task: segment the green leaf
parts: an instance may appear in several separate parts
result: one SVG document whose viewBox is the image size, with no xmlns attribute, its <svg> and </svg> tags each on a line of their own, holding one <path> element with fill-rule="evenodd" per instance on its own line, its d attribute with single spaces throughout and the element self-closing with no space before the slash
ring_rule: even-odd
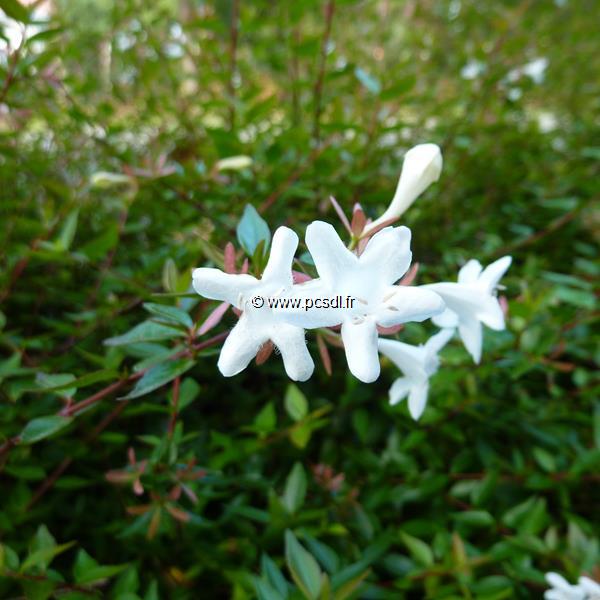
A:
<svg viewBox="0 0 600 600">
<path fill-rule="evenodd" d="M 268 402 L 261 410 L 255 418 L 254 421 L 254 427 L 256 431 L 263 434 L 267 434 L 272 432 L 276 429 L 277 421 L 276 413 L 273 402 Z"/>
<path fill-rule="evenodd" d="M 194 378 L 186 377 L 181 383 L 179 393 L 179 411 L 181 411 L 193 402 L 194 402 L 199 395 L 201 388 Z"/>
<path fill-rule="evenodd" d="M 251 257 L 254 253 L 260 241 L 264 241 L 264 251 L 266 252 L 270 243 L 271 236 L 269 228 L 267 224 L 252 205 L 246 204 L 243 214 L 236 231 L 238 240 L 247 255 Z"/>
<path fill-rule="evenodd" d="M 554 457 L 551 453 L 544 449 L 540 447 L 533 447 L 533 454 L 536 461 L 545 471 L 551 473 L 556 471 L 556 465 Z"/>
<path fill-rule="evenodd" d="M 119 372 L 112 369 L 103 369 L 75 378 L 71 375 L 45 375 L 41 386 L 44 390 L 53 392 L 64 391 L 66 396 L 73 395 L 74 391 L 69 394 L 67 391 L 79 389 L 101 382 L 118 378 Z M 66 382 L 60 383 L 59 377 L 64 377 Z"/>
<path fill-rule="evenodd" d="M 495 522 L 493 517 L 489 512 L 482 510 L 468 510 L 466 511 L 452 514 L 452 518 L 458 523 L 474 527 L 487 527 L 493 525 Z"/>
<path fill-rule="evenodd" d="M 285 547 L 286 563 L 294 581 L 309 600 L 316 600 L 319 596 L 321 590 L 322 580 L 322 572 L 314 557 L 305 550 L 294 535 L 290 530 L 286 530 L 285 535 Z"/>
<path fill-rule="evenodd" d="M 122 335 L 110 338 L 105 340 L 104 344 L 108 346 L 115 346 L 135 344 L 142 342 L 169 340 L 186 335 L 184 333 L 172 327 L 148 320 L 141 323 L 136 326 L 128 332 Z"/>
<path fill-rule="evenodd" d="M 279 568 L 275 563 L 267 554 L 263 554 L 261 558 L 261 570 L 263 575 L 276 590 L 284 599 L 288 597 L 288 583 Z"/>
<path fill-rule="evenodd" d="M 49 437 L 66 427 L 72 422 L 73 418 L 57 415 L 50 415 L 52 416 L 41 417 L 34 419 L 27 424 L 20 434 L 21 443 L 27 445 L 32 444 Z"/>
<path fill-rule="evenodd" d="M 13 549 L 6 545 L 0 544 L 0 576 L 5 568 L 12 571 L 18 570 L 19 566 L 19 558 L 17 554 Z"/>
<path fill-rule="evenodd" d="M 289 384 L 287 388 L 284 400 L 285 409 L 292 419 L 297 422 L 304 418 L 308 413 L 308 403 L 305 396 L 295 384 Z"/>
<path fill-rule="evenodd" d="M 125 396 L 119 399 L 123 400 L 136 398 L 149 393 L 161 387 L 187 371 L 196 363 L 191 359 L 177 359 L 161 363 L 150 368 L 137 383 L 133 389 Z"/>
<path fill-rule="evenodd" d="M 67 251 L 71 246 L 76 232 L 79 214 L 79 210 L 75 209 L 67 216 L 59 234 L 56 244 L 59 250 Z"/>
<path fill-rule="evenodd" d="M 593 435 L 595 447 L 600 450 L 600 402 L 596 402 L 594 406 L 593 419 Z"/>
<path fill-rule="evenodd" d="M 293 427 L 289 432 L 289 438 L 293 445 L 300 449 L 304 449 L 310 440 L 312 434 L 313 428 L 311 424 L 306 422 Z"/>
<path fill-rule="evenodd" d="M 406 546 L 414 560 L 421 565 L 425 567 L 431 567 L 434 563 L 434 558 L 433 553 L 429 545 L 415 537 L 412 536 L 404 532 L 400 532 L 400 536 L 402 541 Z"/>
<path fill-rule="evenodd" d="M 192 319 L 188 313 L 180 308 L 164 305 L 153 303 L 144 303 L 143 306 L 149 312 L 159 317 L 168 321 L 182 325 L 187 329 L 191 329 L 193 327 L 193 323 Z"/>
<path fill-rule="evenodd" d="M 39 372 L 36 375 L 36 383 L 39 389 L 46 391 L 61 391 L 60 397 L 71 398 L 77 391 L 77 387 L 74 383 L 75 379 L 74 375 L 67 373 L 48 374 Z"/>
<path fill-rule="evenodd" d="M 257 596 L 258 600 L 285 600 L 286 596 L 281 595 L 279 591 L 274 588 L 270 583 L 261 579 L 257 577 L 253 577 L 253 582 Z"/>
<path fill-rule="evenodd" d="M 175 262 L 170 258 L 165 261 L 163 268 L 162 275 L 162 281 L 163 287 L 167 292 L 174 293 L 179 292 L 178 287 L 179 274 Z"/>
<path fill-rule="evenodd" d="M 294 465 L 287 478 L 284 493 L 282 498 L 282 502 L 290 514 L 295 514 L 303 504 L 306 496 L 307 486 L 307 480 L 304 468 L 298 461 Z"/>
<path fill-rule="evenodd" d="M 77 542 L 74 541 L 63 544 L 41 548 L 28 556 L 20 567 L 20 572 L 25 572 L 33 567 L 37 567 L 45 569 L 50 562 L 58 555 L 64 552 L 73 546 Z"/>
<path fill-rule="evenodd" d="M 23 7 L 21 3 L 17 0 L 0 0 L 0 8 L 5 12 L 7 16 L 17 21 L 25 23 L 29 22 L 29 14 L 26 8 Z"/>
</svg>

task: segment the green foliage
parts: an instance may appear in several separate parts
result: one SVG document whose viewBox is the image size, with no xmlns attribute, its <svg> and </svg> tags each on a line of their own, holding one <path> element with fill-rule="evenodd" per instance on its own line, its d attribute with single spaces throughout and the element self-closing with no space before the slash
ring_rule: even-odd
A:
<svg viewBox="0 0 600 600">
<path fill-rule="evenodd" d="M 0 0 L 0 10 L 20 23 L 0 27 L 0 597 L 145 599 L 201 597 L 247 599 L 540 598 L 547 570 L 562 572 L 570 581 L 600 565 L 598 498 L 600 431 L 597 328 L 598 138 L 597 27 L 591 2 L 380 1 L 218 2 L 75 0 L 40 3 Z M 364 385 L 349 376 L 334 334 L 325 330 L 309 348 L 318 365 L 311 381 L 290 385 L 276 351 L 234 378 L 223 379 L 216 368 L 219 346 L 237 316 L 191 293 L 191 269 L 210 265 L 261 274 L 273 231 L 284 223 L 299 232 L 312 220 L 339 221 L 327 198 L 333 194 L 348 216 L 357 201 L 371 219 L 381 215 L 393 194 L 405 150 L 418 142 L 437 142 L 445 153 L 442 177 L 401 219 L 412 229 L 419 284 L 454 278 L 458 267 L 472 257 L 486 263 L 507 253 L 515 257 L 503 291 L 509 306 L 506 332 L 486 331 L 483 363 L 476 368 L 457 342 L 446 348 L 421 421 L 413 422 L 404 404 L 389 406 L 386 393 L 397 374 L 388 362 L 376 384 Z M 403 340 L 419 344 L 430 334 L 429 325 L 409 324 L 400 334 Z M 302 241 L 294 270 L 315 273 Z"/>
</svg>

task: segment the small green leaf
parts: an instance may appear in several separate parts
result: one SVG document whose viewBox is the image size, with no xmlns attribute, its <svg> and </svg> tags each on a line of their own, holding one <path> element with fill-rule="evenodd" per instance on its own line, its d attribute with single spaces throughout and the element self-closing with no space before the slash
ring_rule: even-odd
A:
<svg viewBox="0 0 600 600">
<path fill-rule="evenodd" d="M 264 434 L 268 434 L 275 430 L 277 423 L 277 418 L 273 402 L 268 402 L 261 410 L 255 418 L 254 421 L 254 427 L 257 432 Z"/>
<path fill-rule="evenodd" d="M 431 567 L 434 563 L 434 558 L 433 553 L 428 544 L 402 531 L 400 535 L 402 541 L 406 546 L 414 560 L 422 566 L 427 567 Z"/>
<path fill-rule="evenodd" d="M 289 384 L 286 391 L 284 402 L 286 411 L 294 421 L 298 422 L 306 416 L 308 412 L 308 403 L 305 396 L 295 384 Z"/>
<path fill-rule="evenodd" d="M 185 335 L 184 332 L 179 331 L 171 326 L 165 325 L 151 321 L 144 321 L 136 326 L 128 332 L 122 335 L 110 338 L 105 340 L 104 344 L 110 346 L 114 346 L 136 344 L 142 342 L 169 340 Z"/>
<path fill-rule="evenodd" d="M 453 514 L 452 518 L 458 523 L 474 527 L 487 527 L 493 525 L 495 521 L 491 514 L 489 512 L 482 510 L 469 510 Z"/>
<path fill-rule="evenodd" d="M 76 232 L 78 220 L 79 210 L 75 209 L 67 216 L 59 234 L 56 244 L 59 250 L 67 251 L 71 246 Z"/>
<path fill-rule="evenodd" d="M 556 465 L 554 457 L 551 453 L 544 449 L 540 447 L 533 447 L 533 455 L 536 461 L 540 466 L 543 469 L 547 472 L 551 473 L 556 471 Z"/>
<path fill-rule="evenodd" d="M 253 582 L 257 596 L 258 600 L 285 600 L 286 597 L 281 595 L 270 583 L 261 579 L 257 577 L 253 577 Z"/>
<path fill-rule="evenodd" d="M 182 325 L 189 330 L 193 327 L 193 323 L 192 319 L 188 313 L 180 308 L 153 303 L 144 303 L 143 306 L 149 312 L 165 320 Z"/>
<path fill-rule="evenodd" d="M 28 556 L 21 566 L 20 572 L 25 572 L 34 567 L 46 568 L 46 567 L 53 559 L 53 558 L 71 548 L 76 542 L 72 541 L 64 544 L 41 548 Z"/>
<path fill-rule="evenodd" d="M 19 436 L 22 444 L 32 444 L 49 437 L 69 425 L 73 419 L 72 418 L 58 415 L 51 415 L 34 419 L 27 424 Z"/>
<path fill-rule="evenodd" d="M 307 488 L 307 479 L 304 469 L 300 463 L 296 462 L 293 467 L 287 478 L 284 493 L 282 499 L 283 504 L 291 514 L 295 514 L 303 504 L 305 499 Z"/>
<path fill-rule="evenodd" d="M 287 598 L 288 592 L 288 583 L 279 568 L 275 563 L 267 554 L 263 554 L 261 558 L 261 570 L 263 575 L 283 598 Z"/>
<path fill-rule="evenodd" d="M 49 374 L 38 372 L 36 375 L 36 383 L 39 389 L 46 391 L 52 391 L 61 392 L 59 395 L 66 398 L 72 397 L 77 391 L 77 387 L 74 383 L 75 379 L 74 375 L 67 373 Z"/>
<path fill-rule="evenodd" d="M 165 261 L 163 268 L 162 275 L 162 281 L 163 287 L 167 292 L 174 293 L 178 292 L 177 286 L 179 277 L 177 267 L 173 259 L 170 258 Z"/>
<path fill-rule="evenodd" d="M 236 230 L 238 241 L 249 257 L 253 255 L 260 241 L 264 241 L 264 251 L 266 252 L 270 243 L 271 236 L 269 228 L 267 224 L 252 205 L 247 204 Z"/>
<path fill-rule="evenodd" d="M 322 571 L 313 556 L 307 552 L 290 530 L 286 530 L 285 535 L 285 548 L 286 562 L 294 581 L 309 600 L 316 600 L 319 596 L 322 584 Z"/>
<path fill-rule="evenodd" d="M 137 383 L 131 392 L 125 396 L 120 399 L 122 400 L 136 398 L 149 393 L 161 387 L 187 371 L 196 363 L 191 359 L 177 359 L 155 365 L 149 369 Z"/>
<path fill-rule="evenodd" d="M 63 395 L 71 395 L 75 392 L 67 393 L 72 388 L 74 390 L 92 385 L 96 383 L 117 378 L 120 374 L 112 369 L 102 369 L 82 376 L 76 379 L 70 374 L 68 381 L 65 375 L 58 375 L 44 376 L 43 384 L 38 378 L 38 382 L 44 390 L 49 391 L 56 392 L 60 391 L 66 393 Z M 59 377 L 65 377 L 64 383 L 61 383 Z"/>
</svg>

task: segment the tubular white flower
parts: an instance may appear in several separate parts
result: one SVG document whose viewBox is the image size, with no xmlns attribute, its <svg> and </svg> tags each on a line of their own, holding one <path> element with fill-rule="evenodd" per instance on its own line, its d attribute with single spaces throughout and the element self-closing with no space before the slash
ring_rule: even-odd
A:
<svg viewBox="0 0 600 600">
<path fill-rule="evenodd" d="M 305 381 L 311 376 L 314 369 L 314 363 L 307 349 L 302 328 L 281 321 L 272 309 L 265 305 L 259 308 L 253 306 L 251 299 L 257 295 L 265 298 L 286 294 L 293 286 L 291 266 L 298 243 L 298 237 L 290 228 L 280 227 L 274 234 L 268 263 L 261 279 L 245 274 L 227 274 L 215 268 L 198 268 L 193 271 L 193 286 L 196 292 L 205 297 L 228 302 L 243 311 L 238 322 L 225 341 L 218 362 L 218 368 L 224 376 L 233 376 L 244 370 L 259 351 L 262 345 L 271 340 L 280 351 L 283 359 L 286 372 L 291 379 L 298 381 Z"/>
<path fill-rule="evenodd" d="M 495 293 L 499 281 L 509 267 L 512 261 L 511 256 L 505 256 L 491 264 L 484 270 L 481 264 L 475 260 L 470 260 L 460 269 L 457 283 L 447 282 L 426 285 L 422 287 L 435 291 L 444 299 L 447 309 L 440 315 L 434 316 L 433 322 L 440 327 L 451 328 L 458 327 L 460 336 L 466 348 L 471 355 L 475 363 L 479 363 L 481 358 L 482 344 L 482 323 L 492 329 L 499 331 L 505 328 L 504 315 Z"/>
<path fill-rule="evenodd" d="M 388 208 L 378 219 L 365 227 L 365 233 L 367 233 L 386 221 L 401 216 L 410 206 L 431 184 L 439 179 L 443 164 L 440 147 L 435 144 L 427 143 L 415 146 L 406 153 L 401 173 L 394 196 Z"/>
<path fill-rule="evenodd" d="M 586 577 L 580 577 L 577 585 L 570 584 L 561 574 L 550 572 L 545 575 L 546 580 L 550 584 L 551 589 L 545 591 L 544 596 L 545 600 L 600 600 L 600 585 L 594 581 Z"/>
<path fill-rule="evenodd" d="M 426 405 L 429 386 L 429 378 L 436 373 L 439 367 L 439 359 L 438 354 L 455 333 L 450 329 L 443 329 L 432 337 L 423 345 L 415 346 L 394 340 L 384 339 L 379 340 L 379 351 L 390 359 L 404 373 L 404 377 L 398 378 L 391 387 L 389 392 L 390 404 L 395 405 L 407 396 L 410 415 L 416 420 L 420 418 Z"/>
<path fill-rule="evenodd" d="M 394 228 L 388 227 L 375 234 L 360 257 L 346 248 L 333 227 L 325 222 L 316 221 L 307 227 L 306 242 L 321 278 L 292 287 L 291 297 L 313 298 L 338 296 L 356 299 L 351 308 L 344 307 L 308 310 L 286 309 L 280 311 L 284 319 L 291 324 L 307 328 L 323 327 L 342 324 L 341 332 L 350 371 L 363 382 L 372 382 L 378 378 L 380 371 L 377 349 L 378 332 L 377 325 L 389 327 L 410 321 L 422 321 L 444 311 L 444 302 L 435 292 L 421 288 L 393 285 L 408 269 L 412 256 L 410 249 L 411 231 L 405 227 Z"/>
</svg>

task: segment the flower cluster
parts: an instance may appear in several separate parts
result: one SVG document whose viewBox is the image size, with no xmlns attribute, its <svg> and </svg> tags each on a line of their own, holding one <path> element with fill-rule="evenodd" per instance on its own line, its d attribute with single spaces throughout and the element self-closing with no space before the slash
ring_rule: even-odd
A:
<svg viewBox="0 0 600 600">
<path fill-rule="evenodd" d="M 551 589 L 545 591 L 544 596 L 545 600 L 600 600 L 600 584 L 589 578 L 584 576 L 579 578 L 577 585 L 569 584 L 567 580 L 559 574 L 551 572 L 546 574 L 546 580 L 551 585 Z"/>
<path fill-rule="evenodd" d="M 292 265 L 298 244 L 298 236 L 288 227 L 278 227 L 273 237 L 269 258 L 260 280 L 248 274 L 226 273 L 216 268 L 198 268 L 193 271 L 193 288 L 202 296 L 230 304 L 240 313 L 239 320 L 225 341 L 219 357 L 218 368 L 224 376 L 233 376 L 244 370 L 265 344 L 272 341 L 281 354 L 286 372 L 292 380 L 305 381 L 313 374 L 314 364 L 306 345 L 305 329 L 339 328 L 349 369 L 362 382 L 374 382 L 380 375 L 379 353 L 388 357 L 404 373 L 390 389 L 390 401 L 394 404 L 407 397 L 411 415 L 416 419 L 423 413 L 427 398 L 429 378 L 437 371 L 439 364 L 438 353 L 457 331 L 475 362 L 481 360 L 482 324 L 496 330 L 504 329 L 504 313 L 495 293 L 499 280 L 510 265 L 511 257 L 503 257 L 484 269 L 477 260 L 468 261 L 458 274 L 458 281 L 412 286 L 406 276 L 412 261 L 410 229 L 390 226 L 430 184 L 439 178 L 442 162 L 440 150 L 433 144 L 422 144 L 407 152 L 394 199 L 383 215 L 372 223 L 364 220 L 360 231 L 348 226 L 353 238 L 347 248 L 332 225 L 317 220 L 307 227 L 305 240 L 319 277 L 300 283 L 294 283 Z M 286 308 L 255 307 L 251 301 L 255 296 L 303 299 L 330 297 L 337 295 L 357 298 L 352 307 L 328 307 L 308 311 L 290 307 L 301 303 L 290 302 Z M 422 346 L 414 346 L 392 339 L 379 338 L 381 333 L 396 332 L 403 323 L 430 320 L 441 329 Z"/>
</svg>

